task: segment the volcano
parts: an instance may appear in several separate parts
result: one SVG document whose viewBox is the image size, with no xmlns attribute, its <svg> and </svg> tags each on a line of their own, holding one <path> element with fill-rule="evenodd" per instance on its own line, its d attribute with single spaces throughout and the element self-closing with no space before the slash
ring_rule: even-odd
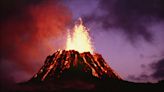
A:
<svg viewBox="0 0 164 92">
<path fill-rule="evenodd" d="M 69 31 L 67 37 L 66 50 L 59 50 L 52 55 L 48 56 L 45 61 L 43 66 L 41 68 L 37 74 L 35 74 L 31 80 L 32 81 L 44 81 L 64 79 L 70 79 L 68 80 L 77 79 L 81 79 L 88 80 L 97 78 L 101 80 L 116 79 L 121 79 L 111 68 L 105 61 L 100 54 L 94 53 L 93 55 L 93 48 L 89 34 L 88 29 L 84 26 L 81 18 L 79 18 L 75 25 L 73 29 L 73 34 L 71 35 Z"/>
<path fill-rule="evenodd" d="M 116 79 L 121 79 L 111 68 L 105 61 L 100 54 L 95 54 L 93 55 L 89 52 L 79 53 L 78 51 L 72 50 L 67 51 L 65 50 L 58 50 L 58 51 L 54 53 L 54 54 L 47 57 L 44 63 L 44 64 L 41 68 L 37 74 L 35 74 L 31 80 L 34 81 L 45 81 L 52 80 L 65 79 L 69 79 L 71 80 L 76 78 L 83 79 L 91 79 L 96 78 L 104 80 L 107 80 L 111 78 Z"/>
</svg>

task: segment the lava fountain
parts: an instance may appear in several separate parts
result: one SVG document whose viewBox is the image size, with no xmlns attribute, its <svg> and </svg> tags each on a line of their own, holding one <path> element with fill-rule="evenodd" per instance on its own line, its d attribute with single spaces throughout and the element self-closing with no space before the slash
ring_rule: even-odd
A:
<svg viewBox="0 0 164 92">
<path fill-rule="evenodd" d="M 84 52 L 88 52 L 93 53 L 93 47 L 91 41 L 91 39 L 88 32 L 89 30 L 84 26 L 81 18 L 79 18 L 75 25 L 73 29 L 73 34 L 71 37 L 70 31 L 68 31 L 67 38 L 66 50 L 75 50 L 81 53 Z"/>
</svg>

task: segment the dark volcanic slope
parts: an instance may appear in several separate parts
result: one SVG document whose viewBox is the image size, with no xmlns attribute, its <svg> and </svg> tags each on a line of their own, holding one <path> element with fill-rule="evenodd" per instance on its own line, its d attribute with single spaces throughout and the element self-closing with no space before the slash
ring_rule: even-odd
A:
<svg viewBox="0 0 164 92">
<path fill-rule="evenodd" d="M 88 52 L 80 53 L 76 51 L 72 50 L 67 51 L 63 50 L 60 50 L 56 52 L 51 56 L 48 56 L 45 61 L 44 64 L 37 74 L 30 80 L 35 81 L 41 81 L 50 80 L 67 79 L 72 79 L 76 78 L 83 79 L 90 79 L 95 77 L 101 79 L 108 79 L 112 78 L 117 79 L 122 79 L 117 75 L 116 74 L 113 70 L 109 67 L 100 54 L 95 54 L 93 55 Z"/>
</svg>

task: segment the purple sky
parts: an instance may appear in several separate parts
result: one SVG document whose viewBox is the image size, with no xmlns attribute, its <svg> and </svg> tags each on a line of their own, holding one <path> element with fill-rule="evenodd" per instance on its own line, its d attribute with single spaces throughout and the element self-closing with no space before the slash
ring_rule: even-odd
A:
<svg viewBox="0 0 164 92">
<path fill-rule="evenodd" d="M 16 82 L 24 81 L 30 79 L 39 69 L 43 64 L 45 59 L 49 54 L 53 54 L 57 49 L 64 49 L 65 45 L 67 29 L 72 27 L 75 21 L 80 17 L 84 20 L 84 24 L 90 29 L 90 35 L 91 35 L 95 51 L 95 52 L 100 53 L 109 64 L 122 78 L 126 80 L 138 82 L 147 81 L 153 82 L 164 79 L 164 12 L 164 2 L 161 0 L 64 0 L 60 1 L 54 0 L 10 0 L 0 0 L 0 9 L 1 11 L 0 20 L 0 73 L 1 75 L 0 80 L 6 80 Z"/>
<path fill-rule="evenodd" d="M 128 39 L 124 32 L 119 30 L 125 30 L 127 29 L 115 28 L 110 27 L 112 28 L 105 29 L 101 26 L 101 22 L 94 21 L 92 22 L 86 23 L 89 28 L 91 32 L 92 39 L 94 43 L 95 51 L 102 54 L 105 59 L 115 71 L 117 71 L 120 75 L 124 79 L 132 81 L 138 81 L 136 82 L 143 81 L 154 81 L 154 78 L 150 77 L 153 72 L 153 71 L 149 66 L 151 63 L 156 62 L 161 59 L 164 58 L 164 21 L 160 20 L 162 21 L 153 22 L 150 24 L 145 24 L 146 29 L 148 29 L 148 33 L 149 32 L 153 34 L 153 42 L 148 42 L 143 39 L 145 38 L 140 37 L 136 38 L 134 42 L 128 41 L 130 40 Z M 79 17 L 83 17 L 88 16 L 93 14 L 91 13 L 98 14 L 96 15 L 95 16 L 103 16 L 103 15 L 105 11 L 101 10 L 101 9 L 99 5 L 100 0 L 69 0 L 71 1 L 65 0 L 65 5 L 69 7 L 69 8 L 72 12 L 73 16 L 74 21 L 75 20 Z M 144 75 L 148 76 L 149 77 L 143 78 L 139 76 Z M 110 19 L 112 20 L 112 15 Z M 111 4 L 113 0 L 111 0 Z M 110 11 L 111 10 L 107 11 L 110 12 Z M 94 16 L 90 16 L 93 17 L 95 17 Z M 141 36 L 143 35 L 138 35 Z"/>
</svg>

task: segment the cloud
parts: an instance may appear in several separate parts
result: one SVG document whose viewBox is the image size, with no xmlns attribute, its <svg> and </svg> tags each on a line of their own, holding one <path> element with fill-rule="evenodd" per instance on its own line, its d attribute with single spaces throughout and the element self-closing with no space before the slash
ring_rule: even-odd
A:
<svg viewBox="0 0 164 92">
<path fill-rule="evenodd" d="M 7 78 L 6 76 L 11 76 L 14 82 L 15 81 L 19 81 L 26 77 L 28 75 L 32 76 L 38 69 L 43 64 L 44 60 L 47 55 L 52 54 L 57 47 L 62 47 L 62 41 L 61 39 L 58 43 L 56 40 L 60 37 L 62 37 L 65 32 L 66 27 L 67 25 L 70 21 L 72 16 L 70 11 L 62 4 L 62 2 L 51 0 L 1 0 L 0 3 L 0 8 L 1 12 L 0 19 L 0 45 L 0 64 L 1 70 L 0 74 L 4 77 L 0 79 Z M 5 66 L 7 67 L 2 67 Z"/>
<path fill-rule="evenodd" d="M 153 82 L 157 81 L 164 80 L 164 59 L 160 59 L 160 60 L 154 62 L 147 65 L 142 64 L 141 67 L 142 68 L 145 70 L 150 72 L 151 70 L 151 73 L 149 74 L 146 72 L 144 72 L 137 76 L 133 75 L 130 75 L 126 78 L 129 80 L 139 82 L 139 81 L 144 82 L 146 82 L 153 81 L 151 82 L 155 81 Z"/>
<path fill-rule="evenodd" d="M 149 32 L 151 31 L 147 29 L 147 26 L 157 22 L 159 21 L 163 21 L 164 19 L 164 1 L 162 0 L 107 0 L 109 1 L 103 0 L 99 0 L 99 4 L 98 9 L 97 8 L 95 13 L 94 11 L 91 15 L 85 16 L 84 15 L 85 21 L 91 22 L 89 21 L 95 21 L 101 23 L 104 30 L 109 30 L 107 29 L 112 27 L 116 28 L 120 28 L 124 30 L 119 30 L 127 36 L 131 42 L 135 42 L 138 38 L 139 37 L 141 37 L 148 42 L 152 42 L 153 40 L 153 33 Z"/>
<path fill-rule="evenodd" d="M 150 66 L 153 70 L 153 73 L 151 75 L 153 78 L 161 80 L 164 80 L 164 59 L 162 59 L 156 62 L 152 62 L 154 63 L 150 64 Z"/>
<path fill-rule="evenodd" d="M 142 74 L 138 76 L 133 75 L 129 75 L 127 78 L 129 79 L 127 80 L 130 80 L 138 82 L 144 82 L 142 81 L 147 82 L 149 81 L 150 77 L 149 75 L 142 73 L 144 74 Z"/>
</svg>

